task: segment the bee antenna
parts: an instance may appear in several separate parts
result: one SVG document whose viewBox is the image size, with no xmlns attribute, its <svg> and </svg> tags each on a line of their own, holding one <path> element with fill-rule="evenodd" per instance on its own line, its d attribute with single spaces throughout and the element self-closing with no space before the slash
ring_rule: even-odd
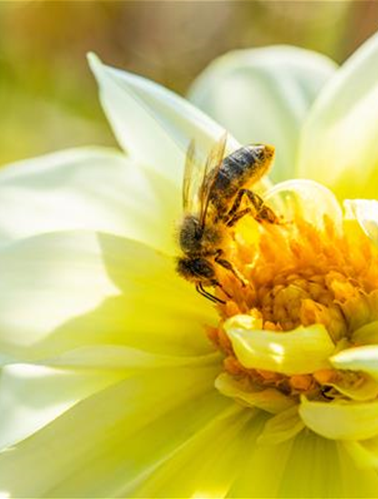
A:
<svg viewBox="0 0 378 499">
<path fill-rule="evenodd" d="M 201 283 L 200 283 L 196 285 L 196 288 L 197 292 L 208 299 L 214 303 L 218 303 L 225 304 L 226 302 L 222 300 L 208 292 L 204 289 Z"/>
</svg>

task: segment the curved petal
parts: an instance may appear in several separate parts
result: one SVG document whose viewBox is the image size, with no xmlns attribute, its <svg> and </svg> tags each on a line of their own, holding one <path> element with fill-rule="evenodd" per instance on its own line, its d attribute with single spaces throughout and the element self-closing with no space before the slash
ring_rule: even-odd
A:
<svg viewBox="0 0 378 499">
<path fill-rule="evenodd" d="M 198 433 L 184 445 L 178 447 L 172 455 L 155 470 L 143 476 L 134 484 L 123 491 L 123 497 L 175 497 L 214 498 L 225 497 L 236 475 L 241 462 L 240 455 L 243 445 L 243 436 L 250 421 L 254 422 L 255 413 L 233 404 L 231 407 L 209 420 Z"/>
<path fill-rule="evenodd" d="M 280 497 L 278 493 L 282 479 L 287 471 L 287 464 L 293 443 L 292 439 L 288 441 L 274 445 L 258 445 L 257 440 L 262 431 L 267 420 L 266 416 L 261 415 L 250 423 L 245 435 L 240 435 L 243 439 L 244 443 L 241 453 L 240 465 L 238 467 L 238 473 L 230 490 L 226 497 L 244 498 Z"/>
<path fill-rule="evenodd" d="M 374 200 L 358 199 L 351 200 L 345 200 L 344 204 L 346 211 L 346 216 L 356 218 L 361 227 L 365 233 L 372 241 L 376 245 L 378 245 L 378 201 Z"/>
<path fill-rule="evenodd" d="M 378 438 L 377 437 L 370 439 L 358 442 L 359 441 L 345 441 L 341 443 L 347 451 L 355 462 L 357 467 L 362 469 L 367 468 L 373 468 L 378 469 Z"/>
<path fill-rule="evenodd" d="M 249 316 L 239 315 L 227 320 L 224 325 L 225 330 L 232 343 L 235 354 L 242 365 L 248 368 L 262 369 L 287 374 L 300 374 L 311 373 L 321 369 L 329 367 L 328 358 L 333 352 L 335 347 L 325 327 L 319 324 L 306 327 L 301 326 L 293 330 L 284 333 L 265 330 L 254 329 L 253 319 Z"/>
<path fill-rule="evenodd" d="M 121 345 L 166 355 L 200 355 L 214 351 L 203 329 L 204 324 L 213 323 L 216 316 L 211 304 L 195 292 L 192 286 L 176 275 L 172 260 L 137 242 L 101 233 L 63 232 L 41 235 L 0 247 L 0 344 L 2 352 L 24 359 L 41 359 L 54 356 L 65 351 L 83 346 L 98 345 Z"/>
<path fill-rule="evenodd" d="M 212 389 L 214 370 L 175 369 L 162 371 L 152 377 L 149 373 L 131 378 L 84 401 L 37 434 L 0 456 L 0 479 L 3 491 L 14 497 L 28 496 L 37 497 L 179 497 L 376 497 L 378 477 L 372 470 L 358 470 L 342 446 L 307 431 L 302 432 L 294 439 L 275 445 L 264 445 L 255 443 L 268 418 L 262 411 L 251 418 L 251 411 L 239 407 Z M 22 471 L 23 480 L 18 479 Z"/>
<path fill-rule="evenodd" d="M 360 401 L 362 402 L 376 399 L 378 395 L 378 382 L 369 375 L 367 376 L 350 376 L 348 372 L 345 377 L 341 376 L 337 380 L 324 383 L 324 386 L 334 387 L 338 392 L 355 401 Z M 330 360 L 332 364 L 333 357 Z"/>
<path fill-rule="evenodd" d="M 264 428 L 257 441 L 260 444 L 265 444 L 269 445 L 276 444 L 286 441 L 294 437 L 303 430 L 305 426 L 298 413 L 298 405 L 281 412 L 268 420 L 265 425 Z"/>
<path fill-rule="evenodd" d="M 230 412 L 227 420 L 221 413 L 222 422 L 217 418 L 195 439 L 191 448 L 192 454 L 187 448 L 179 449 L 176 458 L 151 476 L 144 476 L 142 482 L 143 486 L 123 495 L 142 497 L 168 497 L 227 498 L 295 497 L 376 497 L 378 477 L 373 470 L 358 470 L 345 451 L 335 442 L 325 439 L 307 431 L 303 431 L 295 437 L 284 442 L 266 445 L 256 442 L 267 421 L 267 416 L 260 412 L 242 425 L 243 412 L 236 420 L 230 417 Z"/>
<path fill-rule="evenodd" d="M 334 441 L 323 438 L 309 431 L 303 431 L 294 438 L 277 445 L 262 445 L 256 444 L 256 437 L 262 429 L 252 425 L 253 420 L 250 425 L 250 439 L 243 435 L 245 442 L 241 461 L 240 472 L 227 496 L 236 498 L 245 497 L 253 498 L 274 497 L 306 498 L 367 497 L 375 498 L 378 485 L 378 476 L 374 470 L 361 470 L 357 468 L 342 445 Z"/>
<path fill-rule="evenodd" d="M 121 146 L 136 161 L 150 167 L 160 174 L 174 182 L 175 185 L 181 185 L 186 151 L 191 140 L 195 140 L 197 151 L 200 159 L 204 159 L 211 147 L 224 133 L 224 129 L 198 109 L 181 97 L 159 85 L 142 77 L 106 66 L 93 54 L 89 54 L 89 63 L 100 87 L 100 96 L 103 107 L 115 134 Z M 228 145 L 230 150 L 238 147 L 238 143 L 232 137 L 228 135 Z"/>
<path fill-rule="evenodd" d="M 230 397 L 244 405 L 251 407 L 260 409 L 273 414 L 279 413 L 292 407 L 295 403 L 291 398 L 285 395 L 278 390 L 272 388 L 260 389 L 253 389 L 253 387 L 245 387 L 232 376 L 227 373 L 222 373 L 215 379 L 215 386 L 219 392 L 226 396 Z"/>
<path fill-rule="evenodd" d="M 339 352 L 330 358 L 331 364 L 337 369 L 360 371 L 367 373 L 375 379 L 378 380 L 378 346 L 372 345 L 364 346 L 346 349 Z"/>
<path fill-rule="evenodd" d="M 378 63 L 378 35 L 375 35 L 358 50 L 348 60 L 324 88 L 314 105 L 303 128 L 303 133 L 301 138 L 298 171 L 298 176 L 314 179 L 333 189 L 340 198 L 375 198 L 378 178 L 378 86 L 376 74 Z"/>
<path fill-rule="evenodd" d="M 325 222 L 325 217 L 333 222 L 335 228 L 340 231 L 342 227 L 343 214 L 340 205 L 332 192 L 321 184 L 307 179 L 297 179 L 295 180 L 288 180 L 277 184 L 265 193 L 264 199 L 268 205 L 272 206 L 274 210 L 283 217 L 285 221 L 294 221 L 298 216 L 323 230 Z"/>
<path fill-rule="evenodd" d="M 185 446 L 189 446 L 206 424 L 214 428 L 212 434 L 216 433 L 217 425 L 212 423 L 218 417 L 221 423 L 217 428 L 226 428 L 229 421 L 238 419 L 238 414 L 243 410 L 226 398 L 219 395 L 213 388 L 213 381 L 218 369 L 203 367 L 199 368 L 165 369 L 153 374 L 146 372 L 134 376 L 102 391 L 78 404 L 51 424 L 18 445 L 0 454 L 0 482 L 3 490 L 15 497 L 136 497 L 124 491 L 137 485 L 139 480 L 145 481 L 145 477 L 171 458 Z"/>
<path fill-rule="evenodd" d="M 324 437 L 337 440 L 359 440 L 371 438 L 378 435 L 378 402 L 355 403 L 342 401 L 329 403 L 323 402 L 310 401 L 303 397 L 299 408 L 299 413 L 306 426 L 315 432 Z"/>
<path fill-rule="evenodd" d="M 360 345 L 373 344 L 378 344 L 378 321 L 373 321 L 355 330 L 352 334 L 352 342 Z"/>
<path fill-rule="evenodd" d="M 105 370 L 67 370 L 42 366 L 23 364 L 13 364 L 3 368 L 0 380 L 0 449 L 12 445 L 37 431 L 69 409 L 81 400 L 101 390 L 122 378 L 124 374 L 111 369 Z"/>
<path fill-rule="evenodd" d="M 81 148 L 59 152 L 12 164 L 0 170 L 0 241 L 30 236 L 35 234 L 54 231 L 79 229 L 98 230 L 124 236 L 144 242 L 171 254 L 175 251 L 174 240 L 174 227 L 180 216 L 181 193 L 166 179 L 154 172 L 147 172 L 141 166 L 126 159 L 124 155 L 114 150 L 95 148 Z"/>
<path fill-rule="evenodd" d="M 179 367 L 192 366 L 192 367 L 216 364 L 221 364 L 222 355 L 218 352 L 201 355 L 186 356 L 182 355 L 177 356 L 152 353 L 147 351 L 120 345 L 96 345 L 92 346 L 84 346 L 67 351 L 50 358 L 44 358 L 38 362 L 44 365 L 74 369 L 107 369 L 116 370 L 155 369 L 165 367 Z"/>
<path fill-rule="evenodd" d="M 271 174 L 272 180 L 281 181 L 293 177 L 300 128 L 310 106 L 324 84 L 336 70 L 336 64 L 326 57 L 311 51 L 289 46 L 274 46 L 272 47 L 233 51 L 217 59 L 197 78 L 189 92 L 189 99 L 215 119 L 234 135 L 243 144 L 254 142 L 273 144 L 276 148 L 275 166 Z"/>
</svg>

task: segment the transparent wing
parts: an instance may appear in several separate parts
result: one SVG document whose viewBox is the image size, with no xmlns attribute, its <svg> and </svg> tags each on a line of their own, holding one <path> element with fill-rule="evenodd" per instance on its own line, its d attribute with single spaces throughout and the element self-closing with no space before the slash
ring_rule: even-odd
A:
<svg viewBox="0 0 378 499">
<path fill-rule="evenodd" d="M 190 202 L 190 191 L 192 174 L 194 162 L 195 146 L 193 139 L 189 145 L 186 155 L 185 167 L 184 168 L 183 191 L 182 189 L 183 199 L 183 205 L 184 211 L 188 211 Z"/>
<path fill-rule="evenodd" d="M 190 143 L 187 151 L 184 171 L 183 188 L 183 208 L 185 213 L 197 214 L 200 213 L 200 204 L 199 193 L 200 187 L 203 181 L 203 174 L 204 176 L 203 168 L 196 155 L 195 144 L 193 140 Z"/>
<path fill-rule="evenodd" d="M 204 171 L 204 178 L 201 185 L 199 198 L 200 210 L 200 221 L 203 226 L 206 221 L 206 217 L 208 209 L 211 191 L 216 179 L 224 157 L 227 140 L 227 134 L 226 132 L 212 148 L 207 159 Z"/>
<path fill-rule="evenodd" d="M 205 165 L 199 160 L 196 151 L 194 142 L 192 139 L 187 151 L 184 171 L 183 190 L 183 204 L 184 212 L 198 216 L 203 225 L 205 222 L 211 189 L 223 160 L 227 139 L 227 134 L 224 134 L 221 138 L 212 148 L 206 160 Z"/>
</svg>

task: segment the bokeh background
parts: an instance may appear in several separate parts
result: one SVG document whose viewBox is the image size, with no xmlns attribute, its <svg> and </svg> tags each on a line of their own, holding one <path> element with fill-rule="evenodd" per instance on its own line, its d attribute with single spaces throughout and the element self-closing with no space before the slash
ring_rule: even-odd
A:
<svg viewBox="0 0 378 499">
<path fill-rule="evenodd" d="M 221 1 L 183 1 L 179 2 L 119 1 L 88 2 L 78 1 L 41 2 L 31 1 L 0 2 L 0 164 L 62 148 L 88 144 L 115 145 L 114 140 L 98 102 L 96 85 L 87 65 L 86 56 L 87 51 L 95 51 L 105 62 L 151 78 L 184 95 L 193 79 L 216 56 L 233 49 L 286 43 L 317 50 L 330 56 L 341 63 L 367 38 L 378 29 L 378 1 L 353 1 Z"/>
</svg>

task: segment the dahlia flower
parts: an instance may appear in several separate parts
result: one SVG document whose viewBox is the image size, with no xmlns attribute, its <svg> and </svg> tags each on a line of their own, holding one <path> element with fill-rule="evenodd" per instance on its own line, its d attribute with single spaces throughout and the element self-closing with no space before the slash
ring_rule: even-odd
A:
<svg viewBox="0 0 378 499">
<path fill-rule="evenodd" d="M 188 96 L 192 103 L 148 80 L 108 67 L 92 54 L 88 59 L 99 85 L 102 105 L 123 151 L 98 148 L 73 149 L 17 163 L 0 170 L 0 363 L 0 491 L 6 497 L 378 497 L 378 203 L 375 199 L 378 170 L 378 37 L 374 36 L 339 69 L 326 57 L 301 49 L 283 46 L 233 52 L 215 61 L 195 82 Z M 194 140 L 201 163 L 226 129 L 228 153 L 251 141 L 272 144 L 277 152 L 270 183 L 266 180 L 255 186 L 266 204 L 278 216 L 278 223 L 265 223 L 247 215 L 234 226 L 225 254 L 246 280 L 244 285 L 225 269 L 217 268 L 217 276 L 226 292 L 212 290 L 222 301 L 213 303 L 196 293 L 194 286 L 177 275 L 175 267 L 180 251 L 175 236 L 183 215 L 181 203 L 183 170 L 188 143 Z"/>
</svg>

